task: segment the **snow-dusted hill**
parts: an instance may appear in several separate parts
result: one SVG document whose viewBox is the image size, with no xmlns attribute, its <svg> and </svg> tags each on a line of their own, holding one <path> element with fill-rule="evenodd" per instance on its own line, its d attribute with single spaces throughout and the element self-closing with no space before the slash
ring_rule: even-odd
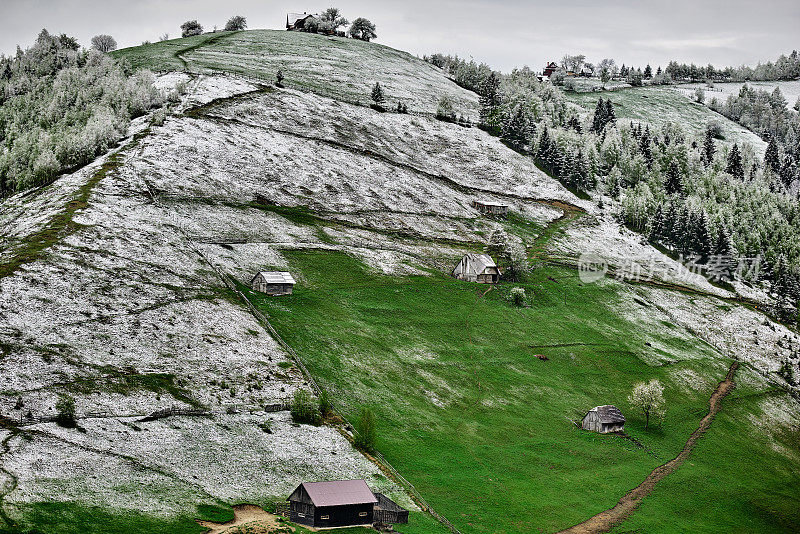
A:
<svg viewBox="0 0 800 534">
<path fill-rule="evenodd" d="M 274 89 L 255 80 L 225 75 L 169 74 L 158 81 L 165 86 L 188 80 L 186 100 L 160 125 L 137 121 L 133 135 L 117 151 L 45 188 L 6 199 L 0 207 L 3 270 L 0 279 L 0 412 L 8 421 L 0 433 L 0 498 L 9 516 L 22 518 L 27 503 L 71 501 L 167 516 L 191 514 L 198 503 L 264 502 L 284 496 L 302 480 L 364 477 L 404 505 L 415 508 L 408 497 L 331 427 L 292 426 L 287 412 L 265 413 L 265 406 L 289 400 L 296 389 L 310 387 L 280 344 L 274 340 L 219 276 L 224 272 L 245 285 L 257 270 L 287 265 L 282 251 L 299 248 L 340 250 L 361 259 L 369 268 L 388 274 L 446 272 L 464 252 L 482 247 L 492 230 L 506 224 L 513 240 L 532 249 L 547 227 L 568 213 L 590 212 L 553 241 L 548 252 L 571 261 L 587 251 L 602 256 L 615 267 L 640 254 L 670 268 L 676 263 L 623 230 L 588 201 L 580 200 L 522 156 L 481 130 L 440 122 L 430 116 L 382 113 L 308 90 Z M 694 275 L 680 282 L 697 293 L 684 294 L 653 286 L 629 292 L 629 305 L 619 313 L 649 329 L 669 319 L 682 336 L 697 335 L 723 357 L 737 356 L 752 364 L 747 376 L 764 384 L 781 360 L 800 344 L 796 334 L 735 303 L 725 322 L 707 319 L 733 295 Z M 503 201 L 534 230 L 516 231 L 506 223 L 480 217 L 470 203 L 475 199 Z M 81 431 L 61 428 L 52 422 L 58 400 L 73 396 Z M 469 108 L 477 99 L 439 74 L 425 71 L 435 85 Z M 142 423 L 142 417 L 169 408 L 210 412 L 204 416 L 179 415 Z M 399 93 L 414 98 L 413 75 L 394 77 Z M 637 314 L 635 306 L 645 298 L 654 314 Z M 430 111 L 434 102 L 427 94 L 420 104 Z M 770 410 L 795 410 L 797 405 L 770 406 Z M 214 56 L 198 51 L 191 56 L 210 61 Z M 748 334 L 756 329 L 772 332 L 761 337 Z"/>
</svg>

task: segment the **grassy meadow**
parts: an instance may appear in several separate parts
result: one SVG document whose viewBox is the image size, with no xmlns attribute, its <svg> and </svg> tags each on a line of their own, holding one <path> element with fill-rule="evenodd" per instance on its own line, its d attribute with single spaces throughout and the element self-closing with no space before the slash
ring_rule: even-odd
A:
<svg viewBox="0 0 800 534">
<path fill-rule="evenodd" d="M 348 417 L 354 420 L 362 406 L 374 408 L 379 418 L 379 451 L 422 492 L 427 500 L 464 532 L 548 532 L 574 524 L 608 507 L 658 465 L 675 456 L 706 411 L 711 388 L 684 389 L 674 381 L 675 370 L 686 369 L 715 385 L 723 376 L 725 363 L 703 342 L 688 342 L 665 325 L 661 332 L 642 332 L 612 312 L 619 288 L 614 283 L 582 285 L 571 270 L 539 269 L 526 287 L 530 307 L 514 308 L 507 300 L 510 283 L 484 294 L 487 288 L 438 275 L 397 278 L 370 273 L 356 260 L 342 253 L 315 251 L 286 251 L 294 270 L 302 277 L 293 295 L 275 299 L 253 293 L 249 296 L 269 317 L 286 341 L 294 347 Z M 658 378 L 667 386 L 668 414 L 663 423 L 644 431 L 644 419 L 625 400 L 634 382 Z M 616 403 L 627 416 L 626 432 L 642 444 L 613 435 L 603 436 L 582 431 L 571 424 L 594 405 Z M 789 464 L 775 460 L 775 473 L 752 461 L 751 467 L 761 472 L 764 487 L 779 495 L 785 482 L 798 478 L 782 471 Z M 647 366 L 639 356 L 654 349 L 644 343 L 652 338 L 674 349 L 667 356 L 679 360 L 671 365 Z M 746 452 L 749 438 L 732 431 L 725 433 L 726 447 Z M 726 454 L 715 459 L 715 468 L 738 469 Z M 767 513 L 763 524 L 780 525 L 780 520 Z M 743 478 L 740 499 L 752 498 Z M 664 520 L 660 512 L 642 516 Z M 794 501 L 783 494 L 784 509 Z M 402 532 L 416 533 L 413 522 Z M 691 477 L 691 463 L 682 468 Z M 676 531 L 662 524 L 661 531 Z"/>
</svg>

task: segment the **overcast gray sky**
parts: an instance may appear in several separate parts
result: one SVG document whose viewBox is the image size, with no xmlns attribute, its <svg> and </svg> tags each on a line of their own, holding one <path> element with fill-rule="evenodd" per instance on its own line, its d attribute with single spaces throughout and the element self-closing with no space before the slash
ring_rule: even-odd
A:
<svg viewBox="0 0 800 534">
<path fill-rule="evenodd" d="M 121 47 L 139 44 L 144 40 L 156 40 L 163 32 L 178 37 L 181 22 L 195 18 L 209 30 L 215 25 L 222 27 L 229 16 L 237 13 L 246 17 L 250 28 L 283 28 L 286 11 L 315 12 L 335 4 L 350 21 L 361 15 L 377 24 L 378 42 L 420 55 L 438 51 L 473 57 L 503 71 L 525 64 L 539 69 L 547 59 L 559 59 L 565 54 L 583 53 L 593 63 L 608 56 L 616 59 L 618 63 L 664 65 L 671 59 L 719 66 L 749 64 L 771 60 L 800 46 L 800 0 L 661 0 L 564 0 L 560 1 L 420 0 L 379 1 L 353 0 L 295 0 L 291 1 L 249 0 L 69 0 L 0 0 L 0 52 L 12 54 L 17 44 L 28 47 L 41 29 L 74 35 L 85 47 L 93 34 L 108 33 L 114 36 Z"/>
</svg>

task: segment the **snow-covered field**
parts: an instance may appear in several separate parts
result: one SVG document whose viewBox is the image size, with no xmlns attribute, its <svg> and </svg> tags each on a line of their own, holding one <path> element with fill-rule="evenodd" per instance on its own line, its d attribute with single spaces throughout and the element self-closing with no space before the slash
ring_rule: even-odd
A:
<svg viewBox="0 0 800 534">
<path fill-rule="evenodd" d="M 676 89 L 688 97 L 693 98 L 695 90 L 699 87 L 704 89 L 706 98 L 709 103 L 714 97 L 723 102 L 731 95 L 737 95 L 745 82 L 727 82 L 725 83 L 715 82 L 711 88 L 707 87 L 705 83 L 683 84 L 676 86 Z M 780 89 L 790 108 L 797 102 L 800 97 L 800 80 L 792 81 L 751 81 L 746 83 L 749 87 L 759 90 L 764 90 L 771 93 L 776 87 Z"/>
</svg>

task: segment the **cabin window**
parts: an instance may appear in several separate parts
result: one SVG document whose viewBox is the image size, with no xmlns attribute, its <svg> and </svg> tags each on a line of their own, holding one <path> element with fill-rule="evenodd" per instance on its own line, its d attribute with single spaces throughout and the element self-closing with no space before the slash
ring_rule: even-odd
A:
<svg viewBox="0 0 800 534">
<path fill-rule="evenodd" d="M 365 517 L 369 514 L 366 512 L 360 512 L 359 515 L 361 517 Z"/>
<path fill-rule="evenodd" d="M 322 520 L 326 520 L 330 519 L 330 516 L 328 515 L 323 515 L 319 518 Z"/>
</svg>

